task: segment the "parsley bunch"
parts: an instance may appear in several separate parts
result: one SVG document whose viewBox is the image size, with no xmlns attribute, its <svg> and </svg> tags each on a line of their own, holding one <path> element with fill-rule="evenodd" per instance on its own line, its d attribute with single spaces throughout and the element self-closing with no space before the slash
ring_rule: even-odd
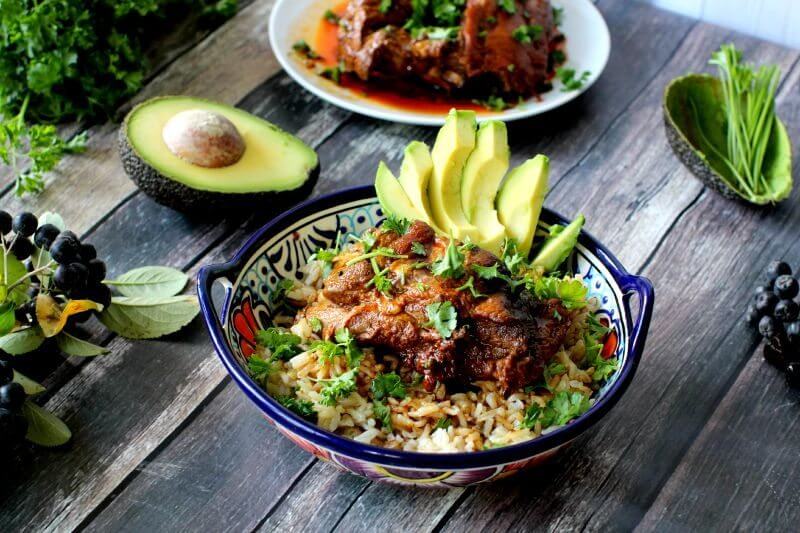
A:
<svg viewBox="0 0 800 533">
<path fill-rule="evenodd" d="M 54 128 L 45 125 L 72 120 L 107 118 L 123 100 L 133 95 L 142 87 L 148 65 L 145 49 L 151 39 L 185 16 L 188 9 L 196 10 L 206 22 L 235 14 L 236 0 L 16 0 L 0 2 L 0 148 L 0 159 L 14 170 L 17 177 L 17 193 L 34 193 L 42 190 L 41 174 L 52 169 L 63 155 L 80 150 L 85 137 L 64 141 L 57 136 Z M 31 166 L 25 173 L 19 164 L 20 155 L 28 156 Z"/>
</svg>

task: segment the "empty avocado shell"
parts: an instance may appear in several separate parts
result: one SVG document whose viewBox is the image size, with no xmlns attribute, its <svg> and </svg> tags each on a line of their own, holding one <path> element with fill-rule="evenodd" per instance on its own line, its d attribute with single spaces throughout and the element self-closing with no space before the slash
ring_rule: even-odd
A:
<svg viewBox="0 0 800 533">
<path fill-rule="evenodd" d="M 663 101 L 663 107 L 667 138 L 671 147 L 682 163 L 690 169 L 692 173 L 709 187 L 727 198 L 738 199 L 761 205 L 775 203 L 789 197 L 792 188 L 791 143 L 784 124 L 778 119 L 771 133 L 762 169 L 771 189 L 771 193 L 752 197 L 741 191 L 726 165 L 716 153 L 727 153 L 726 117 L 721 83 L 716 77 L 704 74 L 690 74 L 674 79 L 666 88 Z"/>
</svg>

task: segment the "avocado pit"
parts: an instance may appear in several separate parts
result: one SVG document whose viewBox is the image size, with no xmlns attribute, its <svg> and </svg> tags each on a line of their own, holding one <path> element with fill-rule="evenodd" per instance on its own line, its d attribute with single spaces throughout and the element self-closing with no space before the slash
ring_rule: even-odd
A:
<svg viewBox="0 0 800 533">
<path fill-rule="evenodd" d="M 201 109 L 189 109 L 176 114 L 167 121 L 162 131 L 162 137 L 169 150 L 176 156 L 193 165 L 208 168 L 220 168 L 233 165 L 240 160 L 246 148 L 244 140 L 234 124 L 221 114 Z"/>
</svg>

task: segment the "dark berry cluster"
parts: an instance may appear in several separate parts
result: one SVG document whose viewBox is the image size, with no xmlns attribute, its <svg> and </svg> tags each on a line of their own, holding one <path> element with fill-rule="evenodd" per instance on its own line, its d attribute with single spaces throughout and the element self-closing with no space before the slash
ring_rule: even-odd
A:
<svg viewBox="0 0 800 533">
<path fill-rule="evenodd" d="M 800 285 L 792 273 L 790 266 L 786 262 L 776 261 L 770 264 L 766 272 L 766 283 L 756 288 L 755 295 L 755 302 L 749 306 L 747 313 L 747 322 L 756 328 L 766 342 L 763 349 L 765 359 L 772 364 L 785 370 L 788 384 L 800 388 L 800 322 L 799 318 L 800 308 L 796 298 L 800 292 Z"/>
<path fill-rule="evenodd" d="M 16 318 L 22 323 L 31 324 L 36 322 L 36 298 L 45 285 L 41 280 L 48 280 L 46 289 L 53 294 L 62 294 L 70 299 L 87 299 L 108 306 L 111 300 L 111 290 L 102 283 L 106 275 L 106 264 L 98 258 L 94 245 L 81 242 L 75 233 L 61 230 L 53 224 L 46 223 L 40 225 L 36 216 L 28 212 L 21 213 L 15 217 L 4 211 L 0 211 L 0 231 L 6 249 L 18 259 L 25 262 L 28 271 L 37 275 L 31 277 L 32 283 L 28 294 L 29 300 L 16 310 Z M 78 321 L 87 319 L 90 315 L 86 312 L 73 317 Z M 37 250 L 42 250 L 48 254 L 40 254 Z"/>
<path fill-rule="evenodd" d="M 12 366 L 6 361 L 0 360 L 0 454 L 5 457 L 15 456 L 23 444 L 28 425 L 27 419 L 22 413 L 22 406 L 27 396 L 22 385 L 12 381 L 14 376 Z"/>
</svg>

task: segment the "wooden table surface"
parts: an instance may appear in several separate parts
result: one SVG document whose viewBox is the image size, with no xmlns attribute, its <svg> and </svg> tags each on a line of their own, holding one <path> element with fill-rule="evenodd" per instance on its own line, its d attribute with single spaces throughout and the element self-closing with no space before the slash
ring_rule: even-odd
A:
<svg viewBox="0 0 800 533">
<path fill-rule="evenodd" d="M 92 359 L 67 358 L 44 377 L 47 407 L 65 419 L 75 434 L 70 450 L 38 450 L 28 479 L 0 503 L 0 531 L 73 529 L 154 531 L 289 530 L 630 530 L 795 530 L 800 518 L 800 395 L 787 388 L 780 373 L 763 362 L 756 337 L 743 323 L 744 310 L 760 271 L 775 257 L 800 267 L 798 192 L 774 209 L 758 210 L 727 201 L 702 186 L 673 156 L 664 137 L 660 101 L 666 82 L 684 72 L 707 70 L 707 57 L 724 42 L 734 40 L 750 61 L 779 64 L 784 74 L 777 96 L 779 113 L 794 139 L 800 139 L 800 53 L 626 0 L 598 0 L 614 41 L 610 63 L 598 83 L 573 103 L 552 113 L 508 126 L 514 163 L 540 152 L 550 156 L 552 189 L 546 206 L 569 215 L 585 213 L 588 230 L 614 251 L 630 271 L 650 277 L 656 288 L 656 310 L 644 357 L 630 389 L 607 417 L 546 466 L 513 480 L 463 489 L 431 491 L 400 488 L 341 473 L 295 446 L 268 425 L 223 371 L 199 319 L 180 333 L 159 341 L 133 342 L 97 332 L 112 354 Z M 436 130 L 375 121 L 329 106 L 298 87 L 280 70 L 268 46 L 267 22 L 273 0 L 254 0 L 215 32 L 165 42 L 157 71 L 137 100 L 160 94 L 190 94 L 236 104 L 298 135 L 318 150 L 323 170 L 313 196 L 351 185 L 371 183 L 379 159 L 397 167 L 403 146 L 413 138 L 431 142 Z M 188 218 L 154 203 L 136 189 L 121 170 L 115 147 L 116 123 L 91 126 L 88 153 L 64 160 L 40 197 L 19 200 L 6 186 L 1 203 L 8 210 L 57 211 L 107 258 L 112 275 L 143 264 L 167 264 L 194 274 L 201 265 L 229 257 L 253 231 L 287 206 L 266 204 L 259 212 L 220 223 Z"/>
</svg>

